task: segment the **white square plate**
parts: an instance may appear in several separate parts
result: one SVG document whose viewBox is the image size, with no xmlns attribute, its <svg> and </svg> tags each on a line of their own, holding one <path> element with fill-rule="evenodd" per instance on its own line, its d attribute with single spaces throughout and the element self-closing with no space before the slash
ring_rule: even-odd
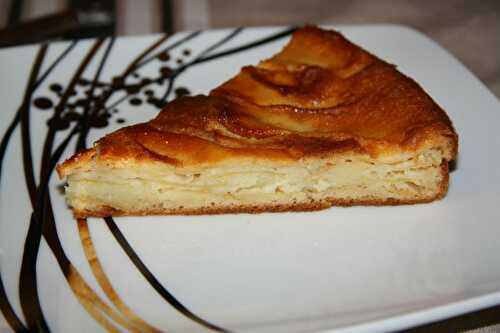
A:
<svg viewBox="0 0 500 333">
<path fill-rule="evenodd" d="M 67 42 L 50 44 L 45 54 L 39 45 L 0 50 L 0 126 L 4 147 L 0 189 L 0 272 L 5 294 L 0 299 L 3 314 L 0 329 L 8 331 L 11 325 L 45 327 L 58 332 L 80 332 L 129 329 L 195 332 L 209 329 L 210 323 L 226 330 L 242 332 L 300 332 L 304 331 L 377 332 L 404 328 L 500 303 L 500 212 L 499 101 L 464 66 L 430 39 L 412 29 L 390 25 L 336 26 L 347 37 L 415 79 L 447 111 L 460 137 L 459 159 L 452 174 L 449 194 L 441 201 L 415 206 L 333 208 L 317 212 L 279 214 L 118 218 L 108 225 L 99 218 L 77 225 L 65 203 L 59 178 L 52 172 L 48 186 L 50 197 L 32 186 L 40 182 L 43 161 L 49 171 L 56 163 L 74 153 L 77 134 L 64 141 L 82 120 L 83 107 L 75 106 L 71 114 L 68 106 L 82 98 L 92 85 L 76 80 L 75 93 L 61 111 L 68 122 L 51 134 L 46 123 L 57 112 L 52 106 L 63 100 L 57 88 L 65 89 L 96 42 L 92 40 L 78 41 L 70 50 Z M 121 126 L 147 120 L 159 112 L 149 97 L 163 95 L 169 83 L 157 81 L 162 67 L 178 68 L 189 64 L 176 78 L 169 100 L 178 87 L 187 87 L 191 94 L 205 93 L 238 72 L 243 65 L 254 64 L 280 50 L 290 35 L 265 41 L 285 28 L 250 28 L 239 30 L 212 30 L 193 35 L 182 32 L 162 42 L 139 61 L 140 67 L 126 76 L 127 86 L 148 78 L 129 98 L 122 90 L 109 95 L 106 106 L 118 101 L 106 117 L 96 117 L 88 134 L 87 144 Z M 92 81 L 104 60 L 94 95 L 104 94 L 114 76 L 120 75 L 134 58 L 162 37 L 158 35 L 105 40 L 82 69 L 81 77 Z M 34 218 L 29 230 L 32 208 L 27 183 L 33 190 Z M 36 82 L 33 92 L 27 89 L 32 71 Z M 154 57 L 163 49 L 171 46 L 168 56 Z M 44 144 L 53 157 L 42 158 Z M 67 49 L 68 53 L 51 69 L 51 65 Z M 38 247 L 41 226 L 44 234 Z"/>
</svg>

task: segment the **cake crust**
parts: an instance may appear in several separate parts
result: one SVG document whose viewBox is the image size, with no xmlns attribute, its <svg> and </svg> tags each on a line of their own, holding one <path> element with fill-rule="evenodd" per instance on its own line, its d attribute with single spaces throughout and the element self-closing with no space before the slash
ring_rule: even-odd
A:
<svg viewBox="0 0 500 333">
<path fill-rule="evenodd" d="M 285 165 L 351 154 L 356 154 L 387 163 L 430 149 L 438 149 L 442 155 L 442 162 L 438 164 L 442 177 L 439 188 L 431 197 L 410 199 L 372 198 L 345 199 L 330 197 L 317 201 L 282 204 L 237 205 L 210 207 L 133 210 L 120 210 L 110 207 L 90 211 L 73 208 L 76 216 L 139 215 L 162 214 L 207 214 L 247 212 L 316 210 L 332 206 L 405 204 L 431 201 L 442 197 L 446 194 L 448 182 L 448 162 L 457 157 L 458 137 L 447 115 L 418 84 L 398 71 L 394 65 L 385 62 L 350 42 L 339 33 L 307 26 L 296 31 L 291 40 L 281 52 L 255 66 L 244 67 L 238 75 L 216 88 L 207 96 L 182 97 L 171 102 L 152 121 L 123 128 L 97 141 L 93 148 L 82 151 L 56 167 L 58 174 L 63 178 L 95 168 L 124 168 L 151 163 L 163 165 L 180 170 L 223 166 L 229 164 L 279 162 Z"/>
</svg>

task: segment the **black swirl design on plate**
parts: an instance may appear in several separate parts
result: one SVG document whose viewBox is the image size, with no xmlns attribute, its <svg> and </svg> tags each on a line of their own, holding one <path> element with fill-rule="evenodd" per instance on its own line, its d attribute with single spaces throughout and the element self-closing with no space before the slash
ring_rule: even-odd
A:
<svg viewBox="0 0 500 333">
<path fill-rule="evenodd" d="M 132 262 L 144 277 L 157 292 L 160 296 L 181 313 L 190 319 L 208 328 L 218 332 L 229 332 L 229 331 L 220 327 L 210 323 L 196 315 L 185 306 L 160 283 L 143 262 L 127 241 L 112 218 L 111 216 L 104 219 L 108 227 L 115 239 L 119 244 Z"/>
<path fill-rule="evenodd" d="M 139 106 L 145 103 L 161 109 L 173 93 L 177 97 L 190 94 L 188 87 L 175 86 L 176 79 L 184 72 L 198 64 L 217 59 L 274 41 L 289 35 L 293 32 L 293 28 L 243 45 L 216 53 L 215 51 L 242 32 L 242 28 L 237 28 L 195 56 L 189 48 L 184 48 L 176 59 L 172 59 L 170 51 L 201 35 L 201 32 L 193 32 L 158 50 L 168 38 L 164 35 L 144 50 L 118 75 L 108 82 L 102 81 L 100 77 L 114 44 L 114 38 L 96 40 L 81 61 L 68 84 L 55 82 L 50 83 L 47 95 L 36 95 L 37 88 L 48 79 L 51 73 L 78 43 L 73 41 L 39 76 L 49 45 L 41 45 L 35 58 L 22 103 L 8 127 L 0 143 L 0 181 L 2 174 L 2 166 L 9 142 L 15 129 L 21 124 L 21 134 L 24 178 L 32 209 L 28 231 L 26 236 L 19 280 L 19 297 L 26 325 L 21 321 L 9 301 L 0 275 L 0 309 L 10 326 L 17 332 L 31 331 L 49 332 L 50 328 L 44 316 L 38 294 L 36 265 L 41 239 L 45 239 L 72 291 L 88 313 L 108 331 L 119 330 L 110 320 L 130 330 L 141 330 L 120 316 L 100 299 L 82 278 L 65 253 L 58 237 L 48 184 L 56 165 L 72 140 L 76 137 L 75 151 L 85 148 L 88 135 L 92 128 L 106 127 L 111 117 L 119 111 L 118 106 L 128 99 L 130 105 Z M 112 234 L 135 266 L 161 297 L 182 314 L 206 328 L 221 332 L 229 331 L 194 314 L 163 286 L 144 264 L 111 218 L 106 218 L 106 222 Z M 31 147 L 30 114 L 32 106 L 41 111 L 51 113 L 41 155 L 41 164 L 38 171 L 40 182 L 36 184 Z M 104 45 L 106 46 L 93 77 L 89 79 L 82 76 L 86 69 Z M 142 77 L 138 69 L 155 62 L 159 67 L 157 77 Z M 65 138 L 55 147 L 55 138 L 59 134 Z M 110 98 L 118 93 L 124 94 L 110 104 Z M 165 90 L 157 96 L 153 85 Z M 117 118 L 118 123 L 126 122 L 125 118 Z M 168 67 L 168 62 L 178 63 Z"/>
<path fill-rule="evenodd" d="M 31 202 L 34 207 L 25 243 L 21 268 L 19 284 L 19 290 L 21 306 L 29 329 L 38 331 L 49 332 L 48 326 L 43 315 L 39 300 L 36 273 L 36 264 L 42 232 L 44 225 L 53 213 L 48 208 L 50 198 L 47 190 L 49 177 L 57 161 L 62 153 L 62 149 L 56 152 L 59 156 L 52 156 L 53 145 L 56 133 L 59 129 L 57 120 L 64 109 L 63 107 L 69 97 L 69 88 L 63 95 L 49 123 L 49 129 L 44 141 L 40 174 L 40 183 L 37 187 L 34 178 L 29 126 L 29 100 L 25 100 L 23 104 L 25 106 L 21 115 L 21 124 L 23 156 L 23 163 L 26 182 Z M 74 74 L 69 86 L 72 87 L 88 65 L 104 40 L 97 40 L 87 54 Z M 69 261 L 67 257 L 61 268 L 64 274 L 68 273 Z M 43 46 L 45 52 L 47 47 Z"/>
<path fill-rule="evenodd" d="M 24 109 L 29 108 L 29 101 L 33 92 L 37 77 L 47 50 L 47 46 L 43 45 L 39 50 L 35 59 L 30 75 L 23 102 L 8 130 L 2 141 L 1 153 L 0 157 L 2 163 L 4 157 L 8 142 L 13 131 L 19 122 Z M 3 284 L 0 276 L 0 288 L 1 310 L 11 327 L 17 331 L 28 331 L 17 315 L 8 301 Z M 32 310 L 36 319 L 28 323 L 28 327 L 34 327 L 38 324 L 40 330 L 47 330 L 47 325 L 41 313 L 41 308 L 37 297 L 33 303 Z M 30 198 L 31 200 L 34 194 L 30 192 Z"/>
</svg>

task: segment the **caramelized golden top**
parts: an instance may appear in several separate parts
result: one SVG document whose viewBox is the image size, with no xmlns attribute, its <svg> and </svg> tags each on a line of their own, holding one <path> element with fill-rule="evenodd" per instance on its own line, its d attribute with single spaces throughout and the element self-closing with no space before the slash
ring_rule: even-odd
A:
<svg viewBox="0 0 500 333">
<path fill-rule="evenodd" d="M 86 151 L 65 162 L 58 170 L 62 176 L 84 159 L 95 155 L 97 149 L 99 158 L 106 160 L 133 159 L 138 161 L 154 159 L 178 166 L 219 162 L 234 158 L 270 159 L 291 160 L 328 155 L 348 151 L 354 151 L 376 156 L 393 152 L 414 151 L 424 146 L 435 145 L 444 151 L 447 159 L 454 159 L 457 147 L 457 136 L 446 114 L 414 81 L 397 71 L 395 67 L 379 59 L 353 44 L 336 31 L 327 31 L 314 27 L 306 27 L 296 31 L 291 40 L 281 52 L 255 66 L 244 67 L 238 75 L 216 88 L 207 96 L 182 97 L 168 104 L 156 118 L 146 123 L 124 128 L 108 135 L 97 142 L 95 148 Z"/>
</svg>

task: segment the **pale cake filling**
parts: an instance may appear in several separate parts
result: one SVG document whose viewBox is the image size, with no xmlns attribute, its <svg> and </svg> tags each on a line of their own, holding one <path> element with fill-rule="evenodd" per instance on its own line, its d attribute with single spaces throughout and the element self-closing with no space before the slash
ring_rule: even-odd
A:
<svg viewBox="0 0 500 333">
<path fill-rule="evenodd" d="M 68 176 L 66 193 L 70 205 L 77 211 L 98 211 L 105 207 L 138 214 L 144 211 L 161 213 L 172 211 L 238 207 L 271 206 L 307 203 L 320 203 L 327 200 L 337 200 L 348 204 L 350 200 L 394 200 L 409 201 L 432 199 L 438 194 L 445 175 L 441 169 L 443 154 L 439 149 L 429 149 L 414 154 L 398 155 L 399 160 L 373 159 L 364 155 L 347 155 L 324 159 L 316 159 L 291 162 L 266 160 L 259 163 L 254 160 L 245 163 L 240 160 L 233 162 L 229 161 L 217 166 L 179 168 L 158 162 L 137 162 L 130 166 L 97 163 L 92 162 L 90 167 L 85 170 L 78 169 Z"/>
</svg>

